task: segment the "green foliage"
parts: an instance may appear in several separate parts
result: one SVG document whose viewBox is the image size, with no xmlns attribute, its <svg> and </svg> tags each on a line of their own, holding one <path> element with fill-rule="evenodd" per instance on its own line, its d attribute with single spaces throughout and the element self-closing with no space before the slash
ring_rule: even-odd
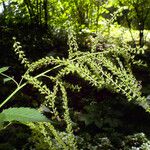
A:
<svg viewBox="0 0 150 150">
<path fill-rule="evenodd" d="M 89 134 L 85 133 L 82 135 L 77 137 L 78 142 L 80 149 L 95 150 L 99 149 L 108 150 L 113 150 L 113 144 L 112 146 L 111 142 L 108 137 L 102 137 L 99 135 L 98 134 L 93 137 L 92 138 Z"/>
<path fill-rule="evenodd" d="M 89 105 L 85 106 L 84 111 L 86 112 L 81 113 L 80 117 L 79 118 L 80 121 L 84 121 L 86 126 L 94 124 L 99 128 L 102 130 L 109 132 L 113 132 L 114 128 L 119 127 L 121 123 L 119 119 L 122 115 L 120 111 L 112 109 L 109 105 L 111 104 L 106 104 L 101 102 L 100 104 L 99 104 L 95 102 L 94 104 L 94 102 Z"/>
<path fill-rule="evenodd" d="M 147 138 L 144 133 L 139 133 L 137 134 L 131 135 L 126 137 L 124 141 L 126 146 L 125 147 L 124 149 L 126 150 L 131 149 L 135 150 L 133 149 L 148 150 L 150 147 L 150 142 Z"/>
<path fill-rule="evenodd" d="M 8 70 L 9 67 L 3 67 L 1 68 L 0 69 L 0 74 Z"/>
<path fill-rule="evenodd" d="M 1 138 L 0 145 L 0 149 L 6 150 L 19 149 L 24 149 L 25 144 L 27 144 L 28 140 L 26 140 L 30 137 L 30 133 L 29 130 L 26 126 L 22 124 L 16 123 L 17 124 L 12 124 L 8 126 L 6 126 L 8 127 L 2 130 L 0 130 L 0 140 Z"/>
<path fill-rule="evenodd" d="M 4 109 L 0 114 L 0 122 L 4 122 L 6 121 L 10 122 L 15 121 L 24 122 L 22 123 L 27 122 L 48 122 L 49 120 L 37 110 L 32 108 L 26 108 L 22 107 L 20 108 L 12 108 Z"/>
<path fill-rule="evenodd" d="M 135 60 L 135 56 L 140 53 L 144 53 L 144 49 L 134 49 L 127 45 L 125 45 L 122 47 L 111 47 L 105 50 L 103 49 L 97 53 L 96 48 L 98 41 L 99 36 L 96 37 L 93 45 L 90 52 L 83 52 L 78 50 L 78 45 L 76 42 L 75 34 L 72 28 L 70 28 L 68 41 L 69 47 L 68 54 L 68 58 L 62 58 L 50 56 L 48 57 L 42 58 L 34 62 L 30 62 L 26 57 L 19 42 L 15 41 L 14 46 L 14 52 L 18 55 L 21 62 L 27 69 L 23 77 L 26 81 L 39 91 L 39 93 L 45 97 L 43 104 L 49 109 L 51 114 L 51 118 L 55 119 L 58 122 L 64 122 L 65 126 L 62 130 L 63 132 L 59 131 L 56 126 L 49 123 L 32 123 L 28 124 L 31 128 L 33 132 L 33 138 L 30 138 L 36 143 L 35 146 L 38 147 L 44 147 L 45 144 L 48 149 L 54 149 L 54 148 L 58 142 L 58 147 L 66 149 L 77 149 L 75 137 L 73 133 L 73 123 L 70 117 L 68 102 L 67 89 L 70 87 L 65 87 L 66 83 L 65 77 L 72 75 L 76 75 L 98 89 L 106 88 L 114 92 L 124 94 L 128 100 L 128 101 L 132 101 L 143 107 L 147 111 L 149 111 L 149 105 L 145 97 L 143 97 L 141 93 L 139 83 L 134 76 L 132 72 L 132 65 L 141 65 L 141 61 Z M 98 127 L 104 126 L 96 119 L 92 121 L 94 121 Z M 44 69 L 45 66 L 45 70 L 40 73 L 36 74 L 37 70 Z M 111 124 L 112 120 L 107 119 L 104 121 Z M 50 86 L 48 82 L 44 83 L 44 79 L 49 82 L 54 84 Z M 65 139 L 61 138 L 61 134 L 65 133 Z M 52 139 L 54 138 L 58 141 L 55 143 Z M 70 86 L 75 88 L 74 85 Z M 59 106 L 55 105 L 59 103 Z M 38 132 L 38 135 L 34 134 Z M 59 99 L 57 98 L 59 94 Z M 51 72 L 55 71 L 55 73 Z"/>
<path fill-rule="evenodd" d="M 44 26 L 46 30 L 47 29 L 49 25 L 58 29 L 63 28 L 67 29 L 69 25 L 68 22 L 72 22 L 72 24 L 82 29 L 83 28 L 87 27 L 91 29 L 96 30 L 100 27 L 101 27 L 100 21 L 105 19 L 102 16 L 105 12 L 107 15 L 108 11 L 106 8 L 107 6 L 107 1 L 102 1 L 92 0 L 94 1 L 88 0 L 67 0 L 69 1 L 63 0 L 50 0 L 52 1 L 44 0 L 26 0 L 22 1 L 15 0 L 11 0 L 7 5 L 6 1 L 0 2 L 4 7 L 4 11 L 2 15 L 7 16 L 2 19 L 7 23 L 12 23 L 16 24 L 21 22 L 26 23 L 36 24 L 40 26 Z"/>
<path fill-rule="evenodd" d="M 80 147 L 80 148 L 90 150 L 92 149 L 93 150 L 101 149 L 106 150 L 114 150 L 118 149 L 125 150 L 149 150 L 150 146 L 150 142 L 147 137 L 146 137 L 144 133 L 139 133 L 123 137 L 120 137 L 120 144 L 118 140 L 119 139 L 116 139 L 120 145 L 118 146 L 115 144 L 111 138 L 106 136 L 107 137 L 102 137 L 101 134 L 97 134 L 93 137 L 88 134 L 84 133 L 84 135 L 78 137 L 77 136 Z"/>
<path fill-rule="evenodd" d="M 148 66 L 143 61 L 137 58 L 145 53 L 145 49 L 141 48 L 133 48 L 125 43 L 120 35 L 116 44 L 113 42 L 117 39 L 110 39 L 111 33 L 111 23 L 121 18 L 121 22 L 125 18 L 130 31 L 131 28 L 138 29 L 142 34 L 147 25 L 147 19 L 149 15 L 149 3 L 147 0 L 131 1 L 123 0 L 105 1 L 91 0 L 26 0 L 11 0 L 7 3 L 5 0 L 0 2 L 3 6 L 4 10 L 0 15 L 2 18 L 1 22 L 5 24 L 2 30 L 4 34 L 8 33 L 13 36 L 17 36 L 17 40 L 13 37 L 14 43 L 13 48 L 21 63 L 25 68 L 25 72 L 20 78 L 16 77 L 17 81 L 13 78 L 3 73 L 8 68 L 0 68 L 0 74 L 5 77 L 4 82 L 11 80 L 16 84 L 16 89 L 0 104 L 0 108 L 10 100 L 14 95 L 28 84 L 32 85 L 35 90 L 40 96 L 37 103 L 40 101 L 39 109 L 44 109 L 42 113 L 46 113 L 47 118 L 37 110 L 29 108 L 9 108 L 0 113 L 0 119 L 2 123 L 16 121 L 24 122 L 30 127 L 32 134 L 29 143 L 35 143 L 29 149 L 49 150 L 66 149 L 64 150 L 89 149 L 125 149 L 149 147 L 149 142 L 144 135 L 128 137 L 121 143 L 119 148 L 114 146 L 112 139 L 102 135 L 97 135 L 93 137 L 87 133 L 81 134 L 75 129 L 77 125 L 74 121 L 74 116 L 71 115 L 71 110 L 74 111 L 72 107 L 73 100 L 69 96 L 70 92 L 79 93 L 84 81 L 91 88 L 98 90 L 106 89 L 114 93 L 118 93 L 129 102 L 140 105 L 148 112 L 150 111 L 148 98 L 147 100 L 141 92 L 142 83 L 136 79 L 132 70 L 132 66 Z M 86 127 L 95 126 L 100 130 L 105 132 L 110 135 L 115 134 L 115 129 L 120 126 L 120 122 L 118 118 L 122 115 L 116 110 L 110 109 L 108 105 L 103 105 L 103 103 L 93 103 L 93 98 L 90 105 L 85 104 L 84 110 L 80 112 L 81 116 L 78 119 L 79 124 L 85 122 Z M 63 48 L 64 58 L 60 54 L 56 55 L 59 50 L 55 44 L 59 46 L 62 44 L 60 41 L 67 45 L 65 42 L 68 33 L 68 47 Z M 45 46 L 49 54 L 47 56 L 37 60 L 31 58 L 33 46 L 39 56 L 46 55 Z M 27 52 L 30 56 L 26 57 L 24 49 L 27 48 Z M 67 79 L 70 78 L 77 78 L 76 82 Z M 6 44 L 10 40 L 0 40 Z M 38 45 L 43 50 L 39 52 Z M 118 32 L 116 26 L 114 32 Z M 17 31 L 13 33 L 14 27 Z M 51 48 L 55 50 L 51 52 Z M 138 146 L 134 143 L 139 143 Z"/>
<path fill-rule="evenodd" d="M 111 7 L 119 8 L 120 10 L 120 7 L 124 8 L 122 12 L 122 14 L 120 18 L 120 20 L 118 16 L 118 21 L 121 25 L 126 26 L 128 27 L 131 33 L 132 39 L 136 41 L 133 36 L 132 33 L 131 28 L 139 31 L 139 45 L 142 47 L 144 44 L 145 37 L 144 36 L 144 29 L 149 29 L 149 22 L 150 10 L 149 12 L 150 5 L 150 1 L 148 0 L 118 0 L 112 1 L 110 0 Z"/>
</svg>

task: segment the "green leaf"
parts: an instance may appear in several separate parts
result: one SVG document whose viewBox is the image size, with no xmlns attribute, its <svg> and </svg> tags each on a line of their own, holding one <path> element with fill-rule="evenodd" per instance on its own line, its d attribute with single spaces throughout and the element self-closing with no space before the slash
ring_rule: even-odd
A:
<svg viewBox="0 0 150 150">
<path fill-rule="evenodd" d="M 0 114 L 0 123 L 3 122 L 4 122 L 5 118 L 5 114 L 1 113 Z"/>
<path fill-rule="evenodd" d="M 94 121 L 91 115 L 89 114 L 82 114 L 79 118 L 80 121 L 84 121 L 85 123 L 85 125 L 89 125 L 93 123 Z"/>
<path fill-rule="evenodd" d="M 12 80 L 12 78 L 8 77 L 6 78 L 4 78 L 3 81 L 5 83 Z"/>
<path fill-rule="evenodd" d="M 11 108 L 3 110 L 4 111 L 0 113 L 0 122 L 9 121 L 9 122 L 13 121 L 26 122 L 48 122 L 49 120 L 42 114 L 37 110 L 32 108 L 27 108 L 22 107 L 18 108 Z"/>
<path fill-rule="evenodd" d="M 4 67 L 0 68 L 0 73 L 2 73 L 8 70 L 9 67 Z"/>
</svg>

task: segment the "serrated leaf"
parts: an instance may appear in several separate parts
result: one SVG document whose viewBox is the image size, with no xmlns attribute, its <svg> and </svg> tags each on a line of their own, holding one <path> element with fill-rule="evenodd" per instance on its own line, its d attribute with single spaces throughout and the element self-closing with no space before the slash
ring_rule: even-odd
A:
<svg viewBox="0 0 150 150">
<path fill-rule="evenodd" d="M 27 122 L 48 122 L 49 120 L 42 114 L 37 110 L 32 108 L 27 108 L 22 107 L 18 108 L 11 108 L 3 110 L 2 114 L 1 112 L 0 115 L 0 121 L 2 122 L 7 121 L 11 122 L 12 121 Z"/>
<path fill-rule="evenodd" d="M 2 73 L 8 70 L 9 67 L 4 67 L 0 68 L 0 73 Z"/>
</svg>

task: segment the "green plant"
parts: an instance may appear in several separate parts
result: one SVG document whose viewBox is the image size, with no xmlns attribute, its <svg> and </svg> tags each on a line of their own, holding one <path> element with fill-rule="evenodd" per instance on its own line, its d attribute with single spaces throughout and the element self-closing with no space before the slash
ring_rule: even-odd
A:
<svg viewBox="0 0 150 150">
<path fill-rule="evenodd" d="M 120 140 L 119 146 L 115 145 L 110 137 L 108 137 L 105 135 L 103 135 L 103 138 L 101 134 L 96 134 L 93 138 L 91 135 L 84 133 L 84 135 L 81 135 L 77 137 L 78 141 L 79 144 L 81 149 L 94 150 L 100 149 L 107 150 L 114 150 L 118 149 L 125 150 L 149 150 L 150 146 L 150 141 L 146 136 L 144 133 L 137 133 L 132 135 L 124 136 L 126 137 L 121 136 L 119 140 Z M 117 138 L 116 140 L 118 140 Z"/>
<path fill-rule="evenodd" d="M 0 122 L 8 121 L 10 122 L 14 121 L 25 122 L 48 122 L 49 120 L 37 110 L 35 109 L 27 108 L 23 108 L 23 107 L 21 108 L 14 108 L 4 109 L 0 114 Z"/>
<path fill-rule="evenodd" d="M 21 123 L 28 122 L 48 122 L 49 120 L 37 110 L 32 108 L 29 108 L 22 107 L 18 108 L 14 108 L 4 109 L 0 114 L 0 125 L 1 129 L 3 129 L 7 127 L 7 126 L 11 124 L 11 122 L 16 121 L 23 122 Z M 9 96 L 0 104 L 0 108 L 9 100 L 10 100 L 17 91 L 20 90 L 20 86 L 19 85 L 15 79 L 5 74 L 4 72 L 8 70 L 9 67 L 3 67 L 1 68 L 0 69 L 0 74 L 5 77 L 4 80 L 4 82 L 8 82 L 8 81 L 12 80 L 17 86 L 16 90 Z M 10 123 L 5 126 L 4 124 L 5 122 L 9 122 Z"/>
<path fill-rule="evenodd" d="M 84 121 L 86 126 L 94 124 L 99 128 L 102 130 L 107 131 L 105 132 L 110 132 L 112 133 L 114 129 L 120 125 L 121 123 L 119 119 L 122 115 L 118 110 L 115 110 L 111 108 L 109 103 L 111 103 L 112 102 L 107 103 L 109 102 L 102 102 L 98 104 L 98 103 L 91 102 L 91 104 L 90 105 L 86 105 L 84 108 L 84 111 L 86 112 L 81 113 L 79 119 L 80 121 Z"/>
<path fill-rule="evenodd" d="M 147 138 L 144 133 L 137 133 L 137 134 L 126 136 L 124 141 L 125 145 L 124 150 L 133 149 L 131 150 L 137 149 L 144 150 L 148 150 L 150 147 L 150 142 Z"/>
<path fill-rule="evenodd" d="M 98 134 L 93 137 L 92 138 L 89 134 L 85 133 L 84 134 L 77 137 L 79 147 L 81 148 L 79 149 L 85 150 L 83 149 L 90 150 L 95 150 L 99 149 L 108 150 L 113 150 L 114 148 L 111 142 L 108 137 L 102 137 L 99 135 Z"/>
<path fill-rule="evenodd" d="M 118 16 L 118 21 L 121 25 L 125 26 L 124 25 L 128 27 L 130 31 L 133 41 L 136 47 L 136 43 L 134 42 L 138 41 L 134 39 L 133 34 L 131 29 L 135 29 L 139 31 L 139 43 L 137 43 L 141 46 L 139 47 L 143 47 L 145 43 L 144 29 L 149 29 L 148 22 L 149 24 L 149 20 L 150 10 L 149 12 L 150 2 L 147 0 L 115 0 L 110 2 L 111 7 L 116 7 L 114 8 L 121 9 L 119 8 L 124 7 L 124 10 L 120 18 L 120 20 Z"/>
<path fill-rule="evenodd" d="M 114 92 L 121 93 L 127 97 L 128 101 L 133 101 L 139 105 L 141 105 L 146 111 L 150 111 L 149 105 L 145 97 L 143 97 L 140 91 L 141 89 L 138 82 L 134 76 L 132 72 L 132 65 L 141 65 L 142 61 L 134 59 L 136 55 L 145 51 L 142 49 L 134 49 L 129 46 L 125 45 L 122 47 L 111 47 L 106 50 L 103 50 L 99 52 L 96 51 L 96 47 L 99 37 L 96 38 L 93 44 L 90 52 L 82 52 L 78 50 L 78 45 L 76 42 L 75 34 L 72 28 L 70 28 L 68 41 L 69 45 L 68 58 L 62 58 L 56 57 L 51 56 L 40 59 L 34 62 L 30 62 L 26 57 L 19 42 L 15 41 L 14 46 L 15 53 L 19 56 L 19 59 L 24 66 L 28 69 L 23 76 L 23 80 L 27 80 L 19 86 L 19 90 L 27 84 L 30 84 L 39 91 L 40 94 L 45 95 L 45 99 L 43 103 L 50 111 L 50 116 L 59 123 L 60 122 L 64 122 L 66 127 L 62 129 L 63 132 L 49 122 L 47 123 L 30 123 L 28 124 L 31 128 L 33 132 L 33 136 L 31 139 L 35 142 L 35 146 L 38 150 L 38 147 L 45 147 L 48 149 L 56 149 L 56 147 L 60 148 L 69 149 L 77 149 L 75 135 L 74 137 L 72 122 L 70 116 L 68 103 L 67 88 L 76 89 L 79 87 L 67 82 L 64 78 L 70 75 L 76 75 L 98 89 L 106 88 Z M 40 69 L 45 70 L 36 75 L 36 71 Z M 47 82 L 45 84 L 44 80 L 49 81 L 51 85 Z M 56 107 L 56 103 L 60 103 Z"/>
</svg>

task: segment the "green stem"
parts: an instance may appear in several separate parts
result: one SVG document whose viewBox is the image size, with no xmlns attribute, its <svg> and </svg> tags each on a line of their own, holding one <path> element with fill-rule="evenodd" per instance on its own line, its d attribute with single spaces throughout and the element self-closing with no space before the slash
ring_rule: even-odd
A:
<svg viewBox="0 0 150 150">
<path fill-rule="evenodd" d="M 63 65 L 58 65 L 50 69 L 45 71 L 46 72 L 43 72 L 40 74 L 34 77 L 37 78 L 38 78 L 44 75 L 49 72 L 62 66 Z"/>
<path fill-rule="evenodd" d="M 0 104 L 0 108 L 10 100 L 17 92 L 25 86 L 26 86 L 28 82 L 25 82 L 25 83 L 21 85 L 20 84 L 21 84 L 22 80 L 21 80 L 19 84 L 17 85 L 19 85 L 21 86 L 18 86 L 14 92 L 12 93 Z M 38 78 L 53 70 L 60 67 L 62 65 L 59 65 L 55 66 L 55 67 L 44 72 L 34 77 L 34 78 Z"/>
<path fill-rule="evenodd" d="M 19 86 L 17 82 L 15 82 L 17 81 L 12 78 L 14 77 L 11 77 L 3 73 L 0 74 L 3 75 L 3 76 L 8 78 L 12 80 L 17 86 L 18 87 Z"/>
<path fill-rule="evenodd" d="M 16 89 L 13 93 L 12 93 L 0 104 L 0 108 L 12 98 L 15 94 L 27 84 L 27 82 L 23 84 L 17 88 Z"/>
</svg>

